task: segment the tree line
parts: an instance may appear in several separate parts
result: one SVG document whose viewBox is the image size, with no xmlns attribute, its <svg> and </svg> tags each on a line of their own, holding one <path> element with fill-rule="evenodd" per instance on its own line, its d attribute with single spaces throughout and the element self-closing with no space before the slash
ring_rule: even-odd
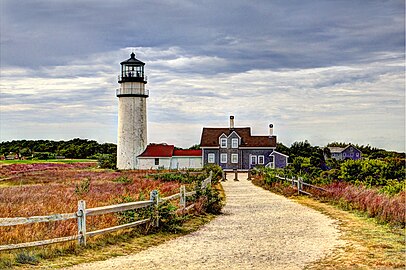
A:
<svg viewBox="0 0 406 270">
<path fill-rule="evenodd" d="M 389 158 L 396 158 L 405 159 L 405 152 L 402 153 L 394 151 L 388 151 L 384 149 L 373 147 L 369 145 L 361 145 L 349 143 L 338 142 L 334 142 L 330 143 L 325 147 L 313 146 L 306 140 L 304 141 L 296 141 L 289 147 L 281 143 L 277 143 L 276 151 L 280 152 L 289 156 L 289 162 L 291 163 L 297 157 L 301 157 L 310 158 L 313 164 L 318 164 L 322 163 L 325 159 L 325 157 L 330 157 L 330 152 L 328 147 L 340 147 L 344 148 L 351 144 L 362 152 L 362 157 L 370 159 Z"/>
<path fill-rule="evenodd" d="M 103 143 L 101 144 L 94 140 L 76 138 L 68 141 L 38 140 L 17 140 L 2 142 L 0 144 L 0 155 L 4 157 L 11 155 L 16 156 L 19 158 L 26 158 L 49 159 L 59 157 L 74 158 L 79 159 L 94 158 L 101 154 L 115 154 L 117 150 L 117 146 L 112 143 Z"/>
</svg>

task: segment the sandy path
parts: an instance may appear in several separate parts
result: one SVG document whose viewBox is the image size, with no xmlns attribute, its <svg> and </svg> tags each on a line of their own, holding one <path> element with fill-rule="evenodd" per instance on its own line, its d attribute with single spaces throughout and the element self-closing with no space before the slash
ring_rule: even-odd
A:
<svg viewBox="0 0 406 270">
<path fill-rule="evenodd" d="M 316 211 L 293 202 L 281 196 L 276 195 L 255 186 L 242 176 L 242 181 L 236 182 L 231 180 L 223 183 L 227 198 L 227 204 L 223 210 L 224 214 L 220 216 L 194 233 L 172 240 L 158 246 L 150 248 L 137 254 L 114 258 L 103 261 L 79 265 L 68 269 L 191 269 L 301 269 L 309 263 L 323 257 L 336 246 L 343 244 L 338 239 L 339 233 L 332 219 Z"/>
</svg>

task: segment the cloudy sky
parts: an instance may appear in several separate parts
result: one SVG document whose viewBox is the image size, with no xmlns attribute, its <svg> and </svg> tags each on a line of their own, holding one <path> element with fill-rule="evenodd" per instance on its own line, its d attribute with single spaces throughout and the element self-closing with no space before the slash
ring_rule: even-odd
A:
<svg viewBox="0 0 406 270">
<path fill-rule="evenodd" d="M 235 115 L 236 126 L 251 126 L 254 134 L 267 135 L 269 123 L 273 123 L 278 140 L 288 145 L 295 141 L 308 139 L 313 145 L 324 145 L 332 141 L 352 142 L 401 151 L 405 149 L 405 7 L 404 0 L 376 1 L 353 0 L 287 1 L 250 0 L 200 1 L 171 0 L 163 1 L 98 0 L 93 1 L 64 0 L 0 0 L 1 18 L 0 24 L 1 52 L 0 140 L 4 141 L 16 139 L 69 139 L 78 137 L 92 139 L 102 142 L 116 142 L 118 100 L 115 96 L 120 64 L 134 50 L 137 58 L 145 62 L 150 94 L 148 101 L 148 142 L 168 142 L 185 148 L 199 142 L 202 127 L 228 126 L 228 115 Z"/>
</svg>

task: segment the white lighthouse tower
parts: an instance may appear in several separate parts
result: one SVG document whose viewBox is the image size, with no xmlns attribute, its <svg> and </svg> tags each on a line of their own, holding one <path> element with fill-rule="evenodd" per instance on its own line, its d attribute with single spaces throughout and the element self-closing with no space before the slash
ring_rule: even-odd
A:
<svg viewBox="0 0 406 270">
<path fill-rule="evenodd" d="M 146 79 L 144 75 L 144 63 L 135 58 L 135 54 L 131 52 L 131 57 L 127 60 L 121 62 L 121 73 L 118 80 L 120 86 L 116 94 L 119 99 L 118 112 L 118 135 L 117 158 L 117 169 L 138 169 L 137 156 L 144 151 L 147 144 L 147 130 L 146 107 L 146 99 L 149 95 L 148 90 L 145 89 Z"/>
</svg>

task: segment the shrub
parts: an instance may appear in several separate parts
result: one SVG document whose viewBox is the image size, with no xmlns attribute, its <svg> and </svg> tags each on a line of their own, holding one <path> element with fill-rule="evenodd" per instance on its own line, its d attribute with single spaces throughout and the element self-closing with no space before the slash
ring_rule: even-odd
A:
<svg viewBox="0 0 406 270">
<path fill-rule="evenodd" d="M 124 224 L 132 222 L 139 220 L 150 218 L 153 216 L 153 211 L 151 207 L 147 207 L 149 208 L 143 208 L 125 211 L 116 213 L 117 218 L 119 224 Z M 138 198 L 132 197 L 129 195 L 123 195 L 116 199 L 114 203 L 116 204 L 133 202 L 137 201 L 141 201 L 145 200 L 145 197 L 142 191 L 138 196 Z"/>
<path fill-rule="evenodd" d="M 187 173 L 179 172 L 165 172 L 167 173 L 151 174 L 148 176 L 151 177 L 156 180 L 159 180 L 165 182 L 175 181 L 181 183 L 189 183 L 193 182 L 193 178 L 191 177 L 190 176 L 188 172 Z"/>
<path fill-rule="evenodd" d="M 30 254 L 27 252 L 23 251 L 23 252 L 17 254 L 16 259 L 15 259 L 17 263 L 24 264 L 29 264 L 34 265 L 38 264 L 39 261 L 38 260 L 35 256 Z"/>
<path fill-rule="evenodd" d="M 386 181 L 386 185 L 384 187 L 380 188 L 380 192 L 388 195 L 391 196 L 395 195 L 403 191 L 406 191 L 406 180 L 404 180 L 400 181 L 391 179 Z"/>
<path fill-rule="evenodd" d="M 205 212 L 215 214 L 220 214 L 221 210 L 223 206 L 223 202 L 220 196 L 220 195 L 219 191 L 215 189 L 210 186 L 209 186 L 203 191 L 203 196 L 205 200 L 204 202 L 204 206 Z"/>
<path fill-rule="evenodd" d="M 269 184 L 274 183 L 279 181 L 279 179 L 275 176 L 277 175 L 275 170 L 269 169 L 270 168 L 265 168 L 264 172 L 263 170 L 263 175 L 265 183 Z"/>
<path fill-rule="evenodd" d="M 82 196 L 90 191 L 90 181 L 91 179 L 87 177 L 88 178 L 84 178 L 81 182 L 75 184 L 75 188 L 74 193 L 79 196 Z"/>
<path fill-rule="evenodd" d="M 112 169 L 116 169 L 117 157 L 117 155 L 115 154 L 99 154 L 101 155 L 97 155 L 98 166 L 99 168 Z"/>
<path fill-rule="evenodd" d="M 176 213 L 177 209 L 177 207 L 168 201 L 164 201 L 166 202 L 161 203 L 158 208 L 159 214 L 159 225 L 162 230 L 170 232 L 175 232 L 175 233 L 180 230 L 181 230 L 181 226 L 185 219 L 185 217 L 180 216 Z"/>
<path fill-rule="evenodd" d="M 221 167 L 221 166 L 214 164 L 206 164 L 203 168 L 204 174 L 204 178 L 206 178 L 210 175 L 209 174 L 211 170 L 213 172 L 212 179 L 212 183 L 217 183 L 222 179 L 223 171 Z"/>
<path fill-rule="evenodd" d="M 346 183 L 334 183 L 326 187 L 329 193 L 324 193 L 324 197 L 329 200 L 335 202 L 340 202 L 341 206 L 346 205 L 346 209 L 356 209 L 367 213 L 369 217 L 375 217 L 382 222 L 386 222 L 404 227 L 406 219 L 406 210 L 404 206 L 405 198 L 405 190 L 395 196 L 390 197 L 381 193 L 376 189 L 367 188 L 363 186 L 356 186 Z"/>
<path fill-rule="evenodd" d="M 127 184 L 131 184 L 133 183 L 133 179 L 128 178 L 128 176 L 121 176 L 117 177 L 117 178 L 113 180 L 113 182 Z"/>
</svg>

